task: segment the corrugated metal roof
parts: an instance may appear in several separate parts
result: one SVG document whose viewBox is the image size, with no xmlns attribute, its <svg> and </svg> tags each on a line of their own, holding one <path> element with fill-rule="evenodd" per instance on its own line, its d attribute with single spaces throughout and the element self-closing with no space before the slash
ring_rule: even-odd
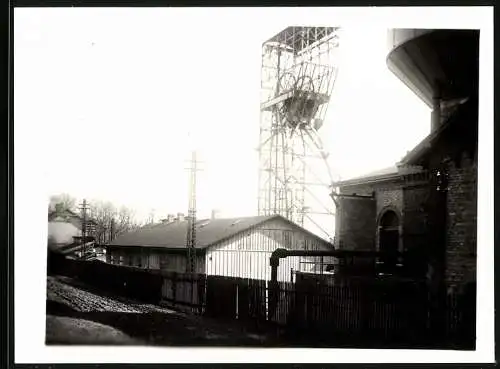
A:
<svg viewBox="0 0 500 369">
<path fill-rule="evenodd" d="M 121 246 L 143 246 L 173 248 L 185 248 L 188 220 L 180 222 L 176 221 L 169 223 L 164 223 L 147 226 L 120 236 L 110 243 L 110 245 Z M 197 248 L 205 248 L 222 240 L 230 237 L 264 222 L 281 216 L 277 215 L 271 216 L 256 216 L 252 217 L 205 219 L 197 221 L 196 228 Z"/>
</svg>

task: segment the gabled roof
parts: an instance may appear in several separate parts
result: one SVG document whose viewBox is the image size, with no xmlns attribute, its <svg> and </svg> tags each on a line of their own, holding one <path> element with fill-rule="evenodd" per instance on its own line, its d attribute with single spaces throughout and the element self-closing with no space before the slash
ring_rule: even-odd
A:
<svg viewBox="0 0 500 369">
<path fill-rule="evenodd" d="M 51 220 L 55 218 L 61 217 L 65 218 L 70 217 L 79 217 L 79 215 L 75 212 L 69 209 L 65 209 L 61 211 L 53 210 L 49 210 L 49 215 L 48 213 L 49 220 Z"/>
<path fill-rule="evenodd" d="M 82 216 L 68 209 L 67 209 L 62 212 L 52 211 L 49 212 L 48 217 L 49 222 L 63 222 L 70 223 L 79 228 L 81 228 L 82 222 Z M 86 219 L 87 226 L 94 226 L 97 224 L 95 220 L 90 217 Z"/>
<path fill-rule="evenodd" d="M 129 246 L 158 247 L 172 249 L 182 249 L 186 247 L 186 239 L 188 220 L 180 222 L 176 221 L 169 223 L 159 224 L 146 226 L 137 230 L 121 235 L 111 242 L 109 246 Z M 292 224 L 296 227 L 298 226 L 278 214 L 269 216 L 262 216 L 231 218 L 204 219 L 196 222 L 196 230 L 197 248 L 203 249 L 236 235 L 241 232 L 248 230 L 270 220 L 277 218 Z M 328 243 L 319 237 L 305 230 L 303 230 L 326 243 Z"/>
</svg>

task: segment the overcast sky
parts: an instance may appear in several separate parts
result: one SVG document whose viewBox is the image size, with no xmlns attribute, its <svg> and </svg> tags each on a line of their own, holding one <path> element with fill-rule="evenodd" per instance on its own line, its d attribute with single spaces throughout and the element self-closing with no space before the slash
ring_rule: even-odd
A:
<svg viewBox="0 0 500 369">
<path fill-rule="evenodd" d="M 198 207 L 200 216 L 207 216 L 214 207 L 227 216 L 252 215 L 257 211 L 257 192 L 259 115 L 261 43 L 290 24 L 272 23 L 271 16 L 258 18 L 257 10 L 232 11 L 231 17 L 220 16 L 221 11 L 213 9 L 67 9 L 16 9 L 15 38 L 15 150 L 36 150 L 31 165 L 42 166 L 42 178 L 35 179 L 51 194 L 68 193 L 80 198 L 108 200 L 134 209 L 144 219 L 154 207 L 157 219 L 169 212 L 187 211 L 188 193 L 186 168 L 192 145 L 188 139 L 189 130 L 203 161 L 204 171 L 199 174 Z M 338 64 L 340 69 L 325 123 L 320 133 L 330 154 L 329 163 L 337 175 L 347 178 L 394 164 L 430 131 L 430 110 L 387 69 L 385 62 L 387 51 L 385 28 L 365 22 L 358 27 L 345 27 L 341 34 Z M 217 22 L 211 21 L 217 11 Z"/>
</svg>

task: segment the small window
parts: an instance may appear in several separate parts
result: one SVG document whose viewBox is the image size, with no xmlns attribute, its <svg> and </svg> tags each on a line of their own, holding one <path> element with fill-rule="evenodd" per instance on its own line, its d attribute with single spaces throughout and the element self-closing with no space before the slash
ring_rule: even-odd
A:
<svg viewBox="0 0 500 369">
<path fill-rule="evenodd" d="M 120 265 L 124 265 L 124 256 L 122 255 L 119 256 L 118 264 Z"/>
<path fill-rule="evenodd" d="M 284 234 L 284 247 L 288 249 L 292 247 L 292 240 L 291 233 L 287 231 L 285 231 Z"/>
<path fill-rule="evenodd" d="M 162 270 L 166 270 L 168 267 L 168 256 L 163 254 L 164 255 L 160 255 L 160 269 Z"/>
</svg>

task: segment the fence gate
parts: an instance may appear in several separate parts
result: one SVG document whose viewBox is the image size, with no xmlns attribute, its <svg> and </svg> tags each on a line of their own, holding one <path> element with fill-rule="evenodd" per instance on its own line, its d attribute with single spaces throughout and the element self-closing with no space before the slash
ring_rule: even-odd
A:
<svg viewBox="0 0 500 369">
<path fill-rule="evenodd" d="M 236 316 L 237 290 L 237 280 L 236 278 L 221 276 L 207 276 L 206 303 L 205 315 L 212 317 L 234 319 Z"/>
</svg>

